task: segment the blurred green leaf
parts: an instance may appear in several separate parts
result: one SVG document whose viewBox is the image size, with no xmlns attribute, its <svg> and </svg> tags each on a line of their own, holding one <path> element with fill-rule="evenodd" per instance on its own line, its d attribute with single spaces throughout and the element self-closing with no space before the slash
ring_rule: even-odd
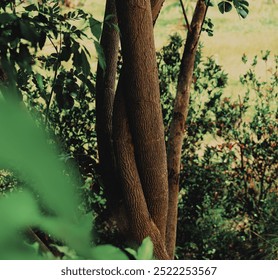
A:
<svg viewBox="0 0 278 280">
<path fill-rule="evenodd" d="M 106 67 L 106 63 L 105 56 L 103 50 L 103 49 L 99 43 L 100 42 L 94 41 L 95 48 L 97 52 L 98 56 L 98 61 L 100 65 L 100 66 L 105 72 Z"/>
<path fill-rule="evenodd" d="M 149 260 L 153 259 L 153 244 L 150 238 L 151 237 L 148 237 L 144 239 L 141 245 L 138 249 L 137 254 L 137 259 L 140 260 Z"/>
<path fill-rule="evenodd" d="M 124 252 L 123 252 L 118 248 L 111 245 L 100 245 L 98 246 L 97 246 L 91 250 L 91 254 L 93 258 L 93 259 L 100 260 L 127 260 L 129 259 Z"/>
</svg>

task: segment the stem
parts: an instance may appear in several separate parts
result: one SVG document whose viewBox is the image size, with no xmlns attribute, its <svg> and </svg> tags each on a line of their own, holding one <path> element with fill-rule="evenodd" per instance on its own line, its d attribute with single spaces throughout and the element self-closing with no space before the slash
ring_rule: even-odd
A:
<svg viewBox="0 0 278 280">
<path fill-rule="evenodd" d="M 182 0 L 180 0 L 180 4 L 182 8 L 183 15 L 186 22 L 186 25 L 189 32 L 191 32 L 192 31 L 189 23 L 188 18 L 186 14 L 186 11 Z"/>
<path fill-rule="evenodd" d="M 51 250 L 31 228 L 28 228 L 26 231 L 27 236 L 29 237 L 31 241 L 36 242 L 38 243 L 40 248 L 43 253 L 47 253 L 54 257 L 55 255 Z"/>
<path fill-rule="evenodd" d="M 185 125 L 189 108 L 190 92 L 196 55 L 196 47 L 199 41 L 201 31 L 201 27 L 204 20 L 207 7 L 203 0 L 198 0 L 196 6 L 191 23 L 191 27 L 192 31 L 187 33 L 187 37 L 183 53 L 178 80 L 177 91 L 173 111 L 173 115 L 169 131 L 169 136 L 167 144 L 168 173 L 169 193 L 167 227 L 166 242 L 167 250 L 170 258 L 174 258 L 174 253 L 176 240 L 177 220 L 177 212 L 179 188 L 179 182 L 181 163 L 182 146 L 186 128 Z"/>
<path fill-rule="evenodd" d="M 244 152 L 242 146 L 243 145 L 240 140 L 238 144 L 239 145 L 240 151 L 240 155 L 241 167 L 240 167 L 242 174 L 242 178 L 244 182 L 245 196 L 247 200 L 248 192 L 247 179 L 245 173 L 244 156 Z"/>
</svg>

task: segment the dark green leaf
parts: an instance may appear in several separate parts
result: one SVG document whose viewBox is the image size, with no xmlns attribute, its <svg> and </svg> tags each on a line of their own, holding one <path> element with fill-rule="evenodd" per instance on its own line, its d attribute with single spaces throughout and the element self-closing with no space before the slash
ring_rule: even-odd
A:
<svg viewBox="0 0 278 280">
<path fill-rule="evenodd" d="M 100 67 L 104 70 L 106 69 L 106 65 L 105 56 L 102 48 L 100 44 L 98 43 L 100 42 L 94 41 L 95 48 L 97 52 L 98 56 L 98 61 L 100 65 Z"/>
<path fill-rule="evenodd" d="M 70 109 L 72 108 L 74 104 L 74 100 L 70 94 L 62 94 L 60 93 L 56 95 L 56 97 L 57 103 L 60 109 Z"/>
<path fill-rule="evenodd" d="M 108 21 L 115 18 L 116 16 L 112 14 L 109 15 L 108 14 L 105 18 L 105 21 Z"/>
<path fill-rule="evenodd" d="M 97 38 L 95 39 L 99 40 L 101 35 L 102 23 L 98 21 L 92 17 L 89 20 L 90 27 L 92 34 Z"/>
<path fill-rule="evenodd" d="M 38 10 L 36 5 L 34 4 L 32 4 L 24 8 L 25 10 L 30 12 L 31 11 L 37 11 Z"/>
<path fill-rule="evenodd" d="M 36 74 L 36 81 L 38 86 L 41 92 L 42 91 L 44 90 L 44 85 L 43 78 L 41 74 Z"/>
<path fill-rule="evenodd" d="M 46 33 L 45 32 L 41 32 L 40 34 L 39 41 L 39 46 L 41 50 L 44 46 L 46 41 Z"/>
<path fill-rule="evenodd" d="M 38 34 L 37 34 L 35 29 L 31 26 L 30 26 L 28 22 L 20 21 L 20 28 L 22 36 L 22 37 L 30 42 L 34 47 L 39 39 L 39 38 Z"/>
<path fill-rule="evenodd" d="M 88 61 L 87 57 L 83 49 L 81 52 L 82 65 L 82 69 L 85 76 L 89 76 L 88 75 L 90 71 L 90 65 Z"/>
<path fill-rule="evenodd" d="M 60 57 L 61 61 L 68 61 L 70 59 L 71 55 L 72 54 L 70 49 L 66 47 L 63 47 L 62 50 Z"/>
<path fill-rule="evenodd" d="M 226 1 L 223 1 L 218 4 L 219 11 L 223 14 L 226 12 L 228 12 L 232 10 L 232 4 Z"/>
<path fill-rule="evenodd" d="M 3 13 L 1 14 L 0 15 L 0 24 L 5 24 L 10 23 L 16 20 L 18 18 L 15 15 L 7 13 Z"/>
<path fill-rule="evenodd" d="M 248 9 L 244 9 L 242 6 L 241 8 L 237 9 L 238 14 L 243 18 L 246 18 L 249 12 Z"/>
</svg>

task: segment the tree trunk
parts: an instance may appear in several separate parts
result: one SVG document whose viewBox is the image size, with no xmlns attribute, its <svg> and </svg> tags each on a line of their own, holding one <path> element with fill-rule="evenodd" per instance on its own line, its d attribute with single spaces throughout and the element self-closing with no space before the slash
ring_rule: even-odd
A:
<svg viewBox="0 0 278 280">
<path fill-rule="evenodd" d="M 103 49 L 106 61 L 106 68 L 105 73 L 98 63 L 96 86 L 96 126 L 99 160 L 101 176 L 103 180 L 104 184 L 105 197 L 107 197 L 108 207 L 112 212 L 120 198 L 119 188 L 117 188 L 117 179 L 116 175 L 112 136 L 112 116 L 115 93 L 115 84 L 118 58 L 119 44 L 119 34 L 116 29 L 107 24 L 104 24 L 101 40 L 101 45 Z M 109 15 L 116 15 L 111 19 L 111 23 L 117 24 L 115 0 L 107 0 L 106 5 L 104 18 Z"/>
<path fill-rule="evenodd" d="M 170 257 L 173 259 L 176 240 L 178 195 L 179 191 L 179 182 L 181 158 L 182 147 L 185 131 L 185 124 L 188 112 L 190 96 L 190 92 L 194 67 L 195 57 L 203 22 L 206 15 L 207 7 L 204 0 L 198 0 L 195 9 L 194 13 L 187 36 L 180 68 L 180 70 L 174 107 L 173 116 L 171 124 L 167 149 L 167 157 L 169 180 L 169 204 L 167 224 L 167 242 L 166 240 L 167 251 Z"/>
<path fill-rule="evenodd" d="M 121 78 L 119 82 L 115 102 L 115 107 L 113 119 L 113 131 L 115 151 L 119 173 L 121 180 L 121 185 L 123 189 L 124 198 L 130 229 L 131 239 L 139 244 L 140 244 L 145 237 L 150 236 L 154 245 L 154 254 L 157 259 L 169 259 L 166 250 L 165 244 L 159 230 L 150 216 L 147 204 L 146 202 L 136 164 L 133 140 L 130 132 L 123 92 L 123 81 L 127 81 L 124 77 L 125 73 L 121 73 Z"/>
<path fill-rule="evenodd" d="M 131 230 L 132 238 L 139 243 L 146 237 L 150 236 L 154 244 L 155 257 L 159 259 L 168 259 L 165 246 L 165 241 L 167 206 L 167 176 L 164 135 L 160 138 L 151 134 L 157 126 L 151 121 L 160 117 L 163 131 L 162 115 L 160 107 L 158 77 L 157 73 L 154 43 L 153 37 L 152 16 L 156 19 L 160 9 L 156 8 L 157 14 L 151 14 L 150 2 L 143 4 L 144 9 L 140 9 L 142 1 L 116 1 L 122 39 L 123 59 L 124 63 L 119 82 L 113 116 L 113 130 L 116 160 L 118 169 L 121 179 L 121 183 L 124 190 L 125 200 Z M 160 175 L 161 169 L 153 168 L 156 164 L 157 154 L 154 150 L 154 146 L 157 139 L 164 144 L 164 169 L 164 175 Z M 155 179 L 166 182 L 155 186 L 156 191 L 151 190 Z M 142 48 L 134 45 L 147 41 L 148 48 Z M 154 118 L 146 119 L 142 119 L 142 115 L 146 117 L 154 109 Z M 145 83 L 148 79 L 147 75 L 150 68 L 152 73 L 147 87 Z M 144 63 L 146 56 L 150 62 L 149 68 Z M 152 4 L 156 4 L 165 2 L 164 1 L 152 1 Z M 147 36 L 138 33 L 147 31 Z M 135 126 L 131 132 L 130 126 Z M 127 114 L 126 108 L 131 109 Z M 130 45 L 136 49 L 131 50 Z M 152 104 L 149 109 L 147 104 Z M 138 166 L 142 167 L 140 172 Z M 138 124 L 138 117 L 141 123 Z M 142 144 L 142 148 L 137 146 Z M 142 181 L 146 183 L 144 187 Z M 151 158 L 148 153 L 153 155 Z M 145 153 L 146 157 L 141 155 Z M 140 39 L 136 40 L 139 35 Z M 146 166 L 150 167 L 149 171 Z M 152 193 L 153 197 L 149 194 Z"/>
<path fill-rule="evenodd" d="M 153 24 L 150 1 L 129 1 L 117 0 L 117 10 L 121 35 L 121 41 L 126 78 L 124 82 L 124 95 L 130 128 L 134 145 L 136 163 L 149 211 L 151 216 L 161 233 L 162 238 L 164 239 L 166 230 L 168 195 L 168 182 L 166 152 L 163 121 L 160 100 L 159 82 L 158 77 L 155 47 L 153 33 Z"/>
</svg>

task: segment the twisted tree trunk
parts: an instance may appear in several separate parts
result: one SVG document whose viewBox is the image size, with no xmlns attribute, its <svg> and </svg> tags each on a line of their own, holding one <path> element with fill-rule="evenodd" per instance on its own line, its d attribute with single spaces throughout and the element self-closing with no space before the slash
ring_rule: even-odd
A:
<svg viewBox="0 0 278 280">
<path fill-rule="evenodd" d="M 111 178 L 111 169 L 119 174 L 119 185 L 121 189 L 128 217 L 129 231 L 133 240 L 139 243 L 149 235 L 154 243 L 155 257 L 159 259 L 166 259 L 173 258 L 176 238 L 177 212 L 181 151 L 189 102 L 196 51 L 207 8 L 204 0 L 198 0 L 188 33 L 183 55 L 180 72 L 167 152 L 165 146 L 163 122 L 160 101 L 159 85 L 153 33 L 153 24 L 156 20 L 164 0 L 116 0 L 117 13 L 121 35 L 121 41 L 123 57 L 123 66 L 118 85 L 115 101 L 112 92 L 107 91 L 105 96 L 100 95 L 106 82 L 111 85 L 110 76 L 114 82 L 115 78 L 108 73 L 104 77 L 99 68 L 97 89 L 99 101 L 98 99 L 98 116 L 106 116 L 97 122 L 98 126 L 105 126 L 106 132 L 102 134 L 103 127 L 98 127 L 99 147 L 100 151 L 103 142 L 108 150 L 100 152 L 100 156 L 106 164 L 109 157 L 107 171 L 103 171 L 103 177 Z M 116 45 L 110 41 L 111 51 Z M 112 132 L 113 136 L 111 139 L 111 118 L 113 118 L 112 125 Z M 111 59 L 115 62 L 115 52 Z M 115 198 L 113 190 L 109 193 Z M 111 183 L 115 182 L 115 177 L 112 178 Z M 114 101 L 113 114 L 111 108 Z M 109 139 L 106 143 L 104 138 Z M 115 69 L 115 65 L 110 69 Z"/>
<path fill-rule="evenodd" d="M 116 1 L 119 24 L 122 36 L 121 40 L 123 55 L 123 72 L 120 78 L 114 110 L 113 128 L 116 158 L 118 170 L 121 175 L 121 182 L 124 188 L 125 201 L 133 237 L 139 243 L 146 237 L 150 235 L 154 243 L 156 258 L 169 259 L 165 247 L 165 240 L 168 198 L 167 193 L 168 182 L 167 176 L 166 153 L 163 124 L 160 102 L 159 86 L 153 34 L 153 19 L 157 18 L 157 14 L 151 13 L 151 6 L 149 1 L 121 1 Z M 163 1 L 152 1 L 158 14 L 157 2 L 162 5 Z M 149 63 L 141 63 L 145 60 Z M 120 133 L 121 129 L 125 131 Z M 124 156 L 125 160 L 121 160 Z"/>
</svg>

